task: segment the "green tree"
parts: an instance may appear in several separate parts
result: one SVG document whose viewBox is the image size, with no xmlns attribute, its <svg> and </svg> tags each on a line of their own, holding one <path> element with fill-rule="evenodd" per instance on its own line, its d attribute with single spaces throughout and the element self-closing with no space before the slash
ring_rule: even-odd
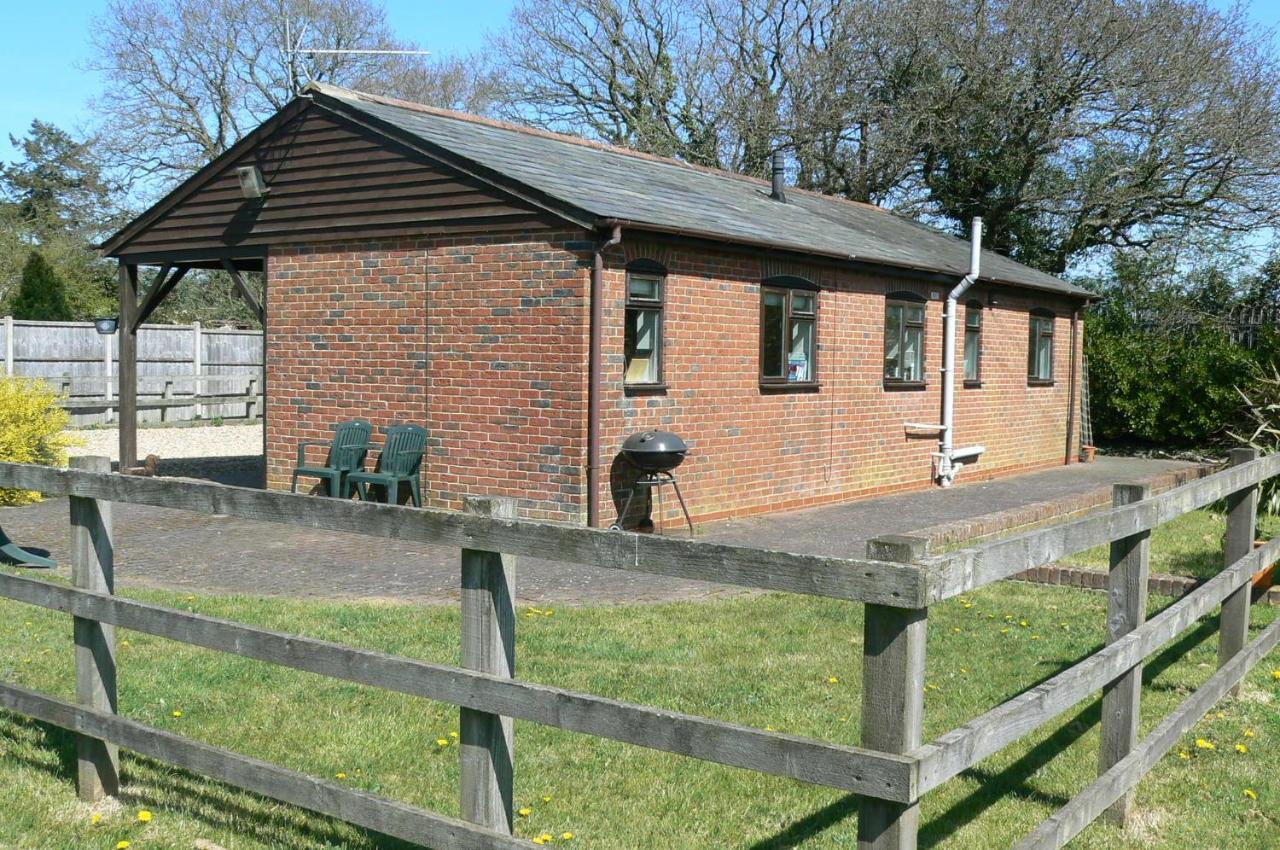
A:
<svg viewBox="0 0 1280 850">
<path fill-rule="evenodd" d="M 68 321 L 73 318 L 62 277 L 44 258 L 40 251 L 32 251 L 24 267 L 20 283 L 9 306 L 10 313 L 17 319 L 43 321 Z"/>
</svg>

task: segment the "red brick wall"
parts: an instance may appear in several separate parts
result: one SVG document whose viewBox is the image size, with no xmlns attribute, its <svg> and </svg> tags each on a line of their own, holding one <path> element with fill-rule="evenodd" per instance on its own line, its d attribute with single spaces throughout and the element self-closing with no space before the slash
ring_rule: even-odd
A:
<svg viewBox="0 0 1280 850">
<path fill-rule="evenodd" d="M 610 524 L 616 515 L 609 487 L 611 461 L 625 436 L 653 426 L 678 431 L 691 445 L 690 457 L 678 473 L 695 518 L 710 519 L 929 486 L 936 436 L 908 437 L 902 423 L 940 420 L 941 284 L 929 285 L 812 265 L 782 263 L 749 254 L 641 241 L 624 234 L 623 248 L 611 253 L 605 279 L 601 521 Z M 423 479 L 426 504 L 458 509 L 465 494 L 515 495 L 522 516 L 580 522 L 585 519 L 587 327 L 590 245 L 581 231 L 508 236 L 400 239 L 273 249 L 268 261 L 267 330 L 267 459 L 269 487 L 287 487 L 300 439 L 327 439 L 333 421 L 363 415 L 379 426 L 403 420 L 425 424 L 430 434 Z M 1002 288 L 984 318 L 983 388 L 957 388 L 957 447 L 981 443 L 988 448 L 979 465 L 963 470 L 961 481 L 1064 463 L 1066 452 L 1071 339 L 1070 302 Z M 758 381 L 759 283 L 771 274 L 799 274 L 823 286 L 819 309 L 819 391 L 803 393 L 761 391 Z M 623 267 L 628 258 L 653 258 L 667 266 L 664 393 L 628 396 L 622 386 Z M 882 384 L 884 295 L 893 290 L 912 290 L 928 298 L 926 390 L 886 391 Z M 1027 310 L 1042 306 L 1057 310 L 1054 387 L 1026 386 Z M 973 293 L 985 301 L 992 293 L 980 287 Z"/>
<path fill-rule="evenodd" d="M 423 476 L 425 505 L 460 509 L 462 496 L 476 493 L 518 496 L 521 516 L 581 521 L 585 454 L 586 268 L 582 233 L 564 232 L 546 235 L 369 241 L 275 249 L 268 259 L 267 336 L 267 486 L 287 488 L 300 439 L 328 439 L 332 422 L 359 415 L 382 427 L 398 420 L 426 425 L 430 435 Z"/>
<path fill-rule="evenodd" d="M 908 437 L 903 422 L 940 422 L 943 286 L 797 264 L 782 264 L 745 254 L 709 252 L 634 240 L 612 257 L 606 279 L 605 399 L 602 438 L 606 466 L 627 434 L 657 426 L 678 432 L 691 446 L 690 456 L 677 473 L 695 520 L 811 505 L 894 490 L 929 486 L 937 436 Z M 1066 458 L 1071 308 L 1067 300 L 1001 289 L 996 294 L 1000 305 L 985 311 L 982 389 L 956 389 L 956 447 L 983 444 L 988 448 L 980 463 L 961 472 L 960 481 L 1061 464 Z M 821 386 L 817 392 L 761 391 L 758 379 L 759 283 L 766 275 L 796 274 L 820 284 L 818 369 Z M 642 256 L 667 265 L 664 392 L 626 396 L 622 385 L 623 264 Z M 884 294 L 901 289 L 927 297 L 926 390 L 886 390 L 882 382 Z M 1027 387 L 1026 371 L 1029 308 L 1055 308 L 1055 386 Z M 601 495 L 601 520 L 612 522 L 618 496 L 605 487 Z M 668 493 L 667 520 L 679 517 Z M 981 286 L 973 293 L 985 301 L 990 292 Z"/>
</svg>

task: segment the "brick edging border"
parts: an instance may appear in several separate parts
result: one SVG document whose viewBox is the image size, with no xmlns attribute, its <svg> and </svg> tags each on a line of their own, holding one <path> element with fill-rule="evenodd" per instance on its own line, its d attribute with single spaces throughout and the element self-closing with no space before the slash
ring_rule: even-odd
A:
<svg viewBox="0 0 1280 850">
<path fill-rule="evenodd" d="M 1035 568 L 1010 576 L 1011 580 L 1042 584 L 1065 586 L 1106 592 L 1108 576 L 1106 571 L 1048 565 Z M 1156 574 L 1149 577 L 1148 588 L 1150 593 L 1180 598 L 1202 584 L 1203 580 L 1168 574 Z M 1280 604 L 1280 585 L 1265 591 L 1254 593 L 1255 602 L 1265 594 L 1270 604 Z"/>
</svg>

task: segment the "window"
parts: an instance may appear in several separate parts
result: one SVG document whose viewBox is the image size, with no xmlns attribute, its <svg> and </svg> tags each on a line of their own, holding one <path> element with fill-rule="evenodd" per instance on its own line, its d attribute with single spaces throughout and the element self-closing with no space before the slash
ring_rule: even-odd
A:
<svg viewBox="0 0 1280 850">
<path fill-rule="evenodd" d="M 884 379 L 886 386 L 924 386 L 925 301 L 912 293 L 901 292 L 890 294 L 886 302 L 885 337 L 885 358 Z"/>
<path fill-rule="evenodd" d="M 665 271 L 654 262 L 639 260 L 629 264 L 626 281 L 627 288 L 624 333 L 624 385 L 637 387 L 659 387 L 662 383 L 663 306 Z"/>
<path fill-rule="evenodd" d="M 1028 377 L 1029 384 L 1053 384 L 1053 354 L 1055 318 L 1052 312 L 1045 310 L 1033 310 L 1029 322 Z"/>
<path fill-rule="evenodd" d="M 966 304 L 964 334 L 964 384 L 973 386 L 980 385 L 981 379 L 981 345 L 983 316 L 981 302 L 972 299 Z"/>
<path fill-rule="evenodd" d="M 784 277 L 767 279 L 761 288 L 760 380 L 763 385 L 814 385 L 817 381 L 816 346 L 816 320 L 818 293 L 813 284 L 801 278 Z"/>
</svg>

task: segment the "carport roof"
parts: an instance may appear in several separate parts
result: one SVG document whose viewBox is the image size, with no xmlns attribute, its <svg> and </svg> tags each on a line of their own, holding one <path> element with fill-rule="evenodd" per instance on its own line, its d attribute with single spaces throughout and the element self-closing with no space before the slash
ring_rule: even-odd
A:
<svg viewBox="0 0 1280 850">
<path fill-rule="evenodd" d="M 933 273 L 960 276 L 968 271 L 969 243 L 875 206 L 788 187 L 785 204 L 772 199 L 766 181 L 555 134 L 367 94 L 326 84 L 311 83 L 306 91 L 318 102 L 357 119 L 364 117 L 374 126 L 442 150 L 602 222 L 617 221 L 633 227 Z M 988 250 L 983 252 L 981 279 L 1087 298 L 1087 290 Z"/>
</svg>

